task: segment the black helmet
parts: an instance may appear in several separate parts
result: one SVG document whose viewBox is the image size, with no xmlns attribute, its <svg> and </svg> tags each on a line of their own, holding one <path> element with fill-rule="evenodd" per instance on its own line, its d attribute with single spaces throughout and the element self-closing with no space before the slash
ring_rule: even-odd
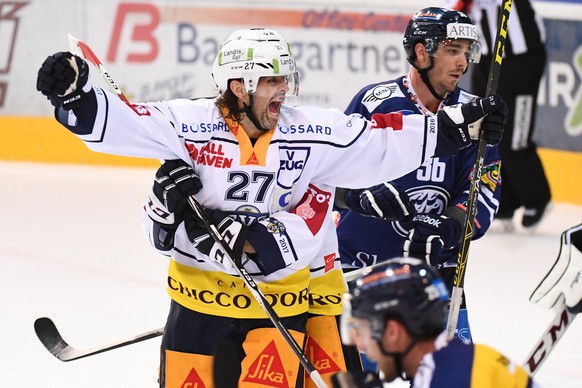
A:
<svg viewBox="0 0 582 388">
<path fill-rule="evenodd" d="M 478 63 L 481 55 L 477 28 L 467 15 L 459 11 L 436 7 L 429 7 L 421 10 L 412 16 L 408 24 L 404 35 L 403 42 L 404 48 L 407 54 L 408 61 L 412 63 L 416 57 L 415 50 L 416 43 L 423 43 L 429 55 L 434 55 L 438 47 L 439 42 L 446 39 L 464 39 L 472 41 L 469 54 L 467 58 L 469 62 Z"/>
<path fill-rule="evenodd" d="M 423 261 L 412 258 L 396 258 L 369 268 L 368 272 L 357 281 L 351 297 L 351 316 L 369 320 L 373 331 L 374 338 L 380 341 L 387 319 L 393 319 L 400 321 L 412 335 L 422 338 L 438 335 L 445 328 L 449 294 L 442 279 L 435 270 Z"/>
</svg>

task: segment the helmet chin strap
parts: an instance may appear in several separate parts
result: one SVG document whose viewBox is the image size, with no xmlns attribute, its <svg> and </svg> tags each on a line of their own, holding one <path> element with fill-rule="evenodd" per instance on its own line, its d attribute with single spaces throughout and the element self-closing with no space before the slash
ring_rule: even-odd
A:
<svg viewBox="0 0 582 388">
<path fill-rule="evenodd" d="M 430 65 L 426 68 L 422 69 L 413 63 L 411 63 L 414 68 L 417 69 L 423 82 L 424 82 L 427 87 L 432 95 L 438 100 L 442 101 L 443 100 L 447 97 L 446 93 L 445 96 L 440 96 L 433 87 L 429 79 L 428 75 L 428 71 L 430 71 L 434 66 L 434 60 L 432 56 L 429 56 L 430 60 Z"/>
<path fill-rule="evenodd" d="M 258 121 L 256 117 L 252 111 L 253 101 L 253 95 L 249 93 L 249 99 L 250 103 L 248 106 L 247 104 L 243 102 L 243 108 L 242 110 L 247 116 L 259 131 L 264 132 L 268 131 L 270 129 L 265 129 Z"/>
<path fill-rule="evenodd" d="M 384 349 L 381 339 L 377 341 L 380 350 L 384 356 L 390 356 L 394 358 L 395 362 L 396 370 L 397 374 L 402 380 L 409 381 L 414 376 L 407 376 L 403 369 L 403 358 L 407 355 L 417 342 L 417 338 L 413 337 L 411 342 L 409 346 L 402 352 L 389 352 Z"/>
</svg>

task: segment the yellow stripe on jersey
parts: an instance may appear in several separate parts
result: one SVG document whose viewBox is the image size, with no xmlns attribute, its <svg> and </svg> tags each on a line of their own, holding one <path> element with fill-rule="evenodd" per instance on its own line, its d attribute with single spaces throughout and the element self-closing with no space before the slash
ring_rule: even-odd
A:
<svg viewBox="0 0 582 388">
<path fill-rule="evenodd" d="M 474 347 L 474 357 L 472 370 L 471 385 L 472 388 L 489 388 L 493 387 L 498 388 L 523 388 L 527 387 L 529 378 L 524 369 L 517 365 L 495 350 L 485 345 L 477 344 Z"/>
<path fill-rule="evenodd" d="M 220 108 L 225 121 L 230 130 L 236 137 L 239 143 L 240 155 L 240 166 L 253 165 L 266 166 L 266 161 L 268 148 L 275 131 L 275 127 L 261 134 L 254 146 L 252 144 L 241 123 L 236 122 L 227 117 L 227 110 L 224 108 Z"/>
<path fill-rule="evenodd" d="M 188 309 L 210 315 L 239 318 L 264 319 L 268 317 L 246 286 L 241 278 L 218 271 L 206 271 L 183 265 L 171 259 L 168 274 L 168 294 L 175 301 Z M 294 272 L 285 278 L 267 283 L 256 283 L 279 317 L 295 316 L 307 312 L 309 307 L 309 300 L 308 289 L 310 274 L 309 267 Z"/>
<path fill-rule="evenodd" d="M 343 295 L 347 290 L 342 270 L 333 270 L 321 276 L 312 278 L 309 285 L 310 299 L 310 305 L 309 312 L 313 314 L 324 315 L 340 315 L 343 311 Z"/>
</svg>

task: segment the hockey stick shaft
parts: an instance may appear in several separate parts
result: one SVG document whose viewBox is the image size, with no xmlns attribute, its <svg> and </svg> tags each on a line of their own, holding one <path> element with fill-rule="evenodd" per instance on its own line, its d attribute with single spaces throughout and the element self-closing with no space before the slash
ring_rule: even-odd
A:
<svg viewBox="0 0 582 388">
<path fill-rule="evenodd" d="M 473 235 L 475 217 L 477 212 L 478 197 L 487 144 L 482 130 L 478 142 L 476 156 L 470 183 L 469 196 L 466 213 L 463 225 L 463 232 L 457 262 L 446 329 L 448 337 L 452 339 L 456 332 L 459 314 L 463 296 L 464 281 L 468 257 L 469 246 Z M 501 13 L 492 58 L 488 79 L 486 97 L 495 94 L 497 90 L 507 35 L 507 28 L 512 4 L 512 0 L 503 0 L 501 7 Z"/>
<path fill-rule="evenodd" d="M 576 315 L 568 311 L 568 310 L 565 304 L 543 333 L 541 337 L 532 349 L 523 364 L 523 368 L 532 376 L 535 374 L 546 360 L 551 352 L 573 321 Z"/>
<path fill-rule="evenodd" d="M 189 199 L 189 204 L 202 220 L 214 240 L 219 244 L 226 253 L 227 258 L 231 261 L 233 265 L 254 297 L 297 357 L 316 385 L 321 388 L 327 387 L 321 376 L 315 367 L 304 353 L 289 331 L 283 324 L 272 307 L 247 271 L 234 258 L 234 254 L 214 225 L 205 213 L 205 211 L 195 197 L 191 196 Z M 94 65 L 100 72 L 103 77 L 118 96 L 121 99 L 129 105 L 129 102 L 100 61 L 87 44 L 69 35 L 69 42 L 73 50 L 76 46 L 75 52 L 80 54 Z"/>
<path fill-rule="evenodd" d="M 190 205 L 202 221 L 212 237 L 222 248 L 226 253 L 227 258 L 231 261 L 234 267 L 254 297 L 265 312 L 273 324 L 290 347 L 312 379 L 317 386 L 322 388 L 327 386 L 319 373 L 315 367 L 304 353 L 287 328 L 282 323 L 280 319 L 259 288 L 243 266 L 234 260 L 234 253 L 215 226 L 205 213 L 203 208 L 193 195 L 188 198 Z"/>
<path fill-rule="evenodd" d="M 123 93 L 120 88 L 115 82 L 108 72 L 105 67 L 89 46 L 84 42 L 70 35 L 68 35 L 70 49 L 73 53 L 78 55 L 82 57 L 88 61 L 96 67 L 111 89 L 116 93 L 119 98 L 127 104 L 130 105 L 129 101 Z"/>
<path fill-rule="evenodd" d="M 163 335 L 164 328 L 154 330 L 140 334 L 134 337 L 94 348 L 86 349 L 80 349 L 70 346 L 62 337 L 52 320 L 45 317 L 37 319 L 34 324 L 35 331 L 38 337 L 47 350 L 55 357 L 60 360 L 66 362 L 83 358 L 137 343 Z"/>
<path fill-rule="evenodd" d="M 80 349 L 70 346 L 63 338 L 51 319 L 45 317 L 36 319 L 34 325 L 35 331 L 40 341 L 51 354 L 62 361 L 71 361 L 112 350 L 129 345 L 157 337 L 163 334 L 164 329 L 162 328 L 143 333 L 129 339 L 119 341 L 111 344 L 89 349 Z M 86 43 L 68 34 L 70 51 L 82 57 L 96 67 L 109 86 L 123 102 L 129 105 L 129 101 L 115 82 L 99 59 Z"/>
</svg>

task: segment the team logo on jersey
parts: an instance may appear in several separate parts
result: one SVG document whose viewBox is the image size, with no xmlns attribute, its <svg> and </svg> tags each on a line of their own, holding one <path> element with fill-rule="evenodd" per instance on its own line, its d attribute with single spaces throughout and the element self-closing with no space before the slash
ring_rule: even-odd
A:
<svg viewBox="0 0 582 388">
<path fill-rule="evenodd" d="M 317 234 L 322 226 L 330 206 L 331 193 L 320 189 L 316 185 L 309 184 L 308 189 L 300 201 L 300 203 L 290 212 L 294 213 L 303 218 L 303 219 L 313 235 Z"/>
<path fill-rule="evenodd" d="M 280 158 L 279 165 L 279 169 L 277 177 L 277 184 L 284 188 L 291 188 L 298 180 L 309 158 L 311 149 L 310 147 L 301 147 L 279 146 L 279 152 Z"/>
<path fill-rule="evenodd" d="M 285 233 L 286 229 L 283 223 L 274 218 L 268 218 L 269 222 L 266 227 L 268 232 L 275 235 L 281 235 Z"/>
<path fill-rule="evenodd" d="M 501 162 L 502 161 L 498 160 L 484 166 L 483 166 L 481 178 L 481 183 L 487 186 L 493 193 L 496 189 L 497 185 L 501 183 Z M 473 170 L 472 169 L 468 179 L 472 180 Z"/>
<path fill-rule="evenodd" d="M 243 380 L 245 382 L 254 383 L 265 386 L 286 388 L 289 386 L 284 368 L 278 351 L 274 341 L 271 341 L 263 350 L 251 365 L 247 374 Z"/>
<path fill-rule="evenodd" d="M 449 193 L 443 188 L 431 185 L 422 185 L 406 191 L 407 194 L 410 200 L 414 205 L 417 213 L 429 213 L 442 214 L 447 207 L 450 199 Z M 396 233 L 404 238 L 408 234 L 409 230 L 403 226 L 399 221 L 392 222 L 392 226 Z"/>
</svg>

